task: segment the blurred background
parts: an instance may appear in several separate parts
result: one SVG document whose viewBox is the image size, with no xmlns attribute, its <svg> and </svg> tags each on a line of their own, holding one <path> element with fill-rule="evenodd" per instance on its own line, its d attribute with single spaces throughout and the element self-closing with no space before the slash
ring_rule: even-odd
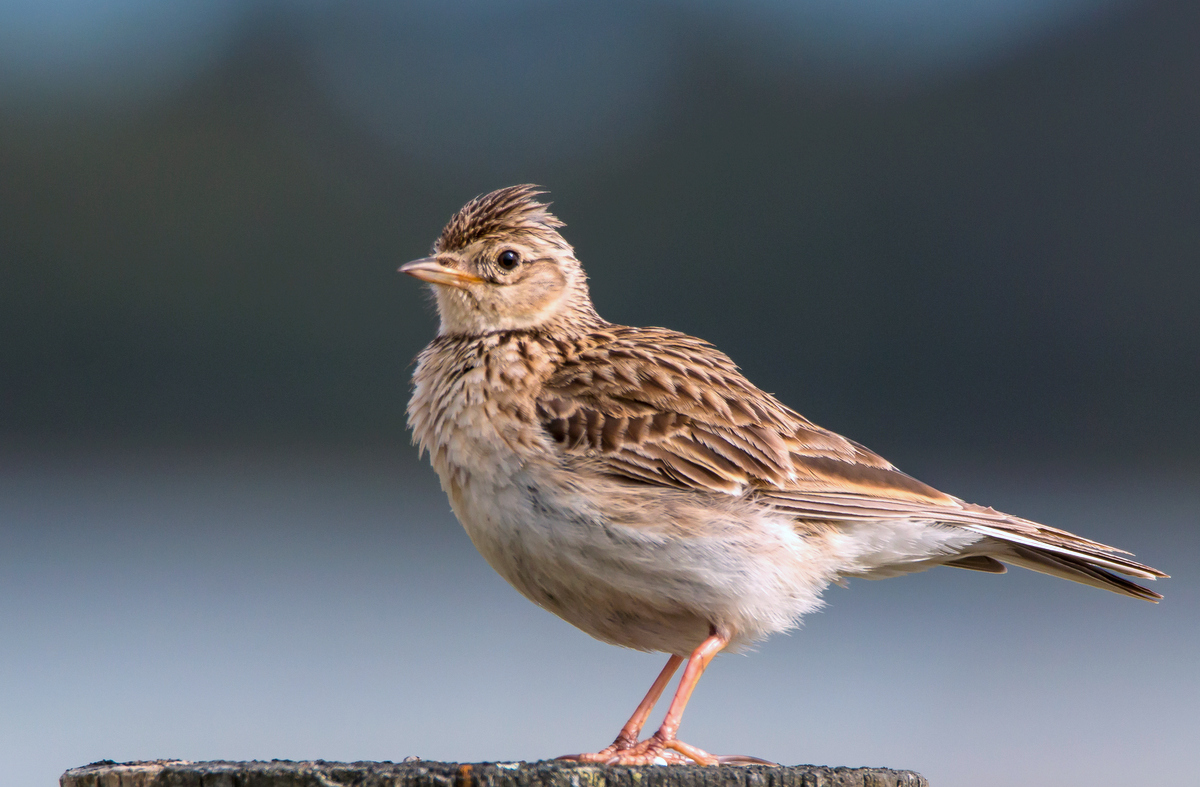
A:
<svg viewBox="0 0 1200 787">
<path fill-rule="evenodd" d="M 447 218 L 472 195 L 524 181 L 547 186 L 608 320 L 677 328 L 717 343 L 760 385 L 819 423 L 859 440 L 917 477 L 952 493 L 1118 545 L 1174 575 L 1157 607 L 1021 571 L 998 578 L 948 570 L 829 591 L 829 608 L 747 657 L 719 658 L 694 697 L 680 737 L 705 748 L 798 763 L 912 768 L 948 785 L 1187 783 L 1200 730 L 1200 586 L 1194 573 L 1200 554 L 1200 6 L 1188 0 L 656 0 L 652 2 L 207 0 L 6 0 L 0 8 L 0 760 L 8 785 L 52 785 L 64 769 L 100 759 L 537 759 L 606 745 L 655 676 L 663 658 L 603 646 L 522 600 L 475 553 L 408 439 L 404 416 L 412 360 L 437 327 L 429 296 L 395 267 L 426 252 Z"/>
</svg>

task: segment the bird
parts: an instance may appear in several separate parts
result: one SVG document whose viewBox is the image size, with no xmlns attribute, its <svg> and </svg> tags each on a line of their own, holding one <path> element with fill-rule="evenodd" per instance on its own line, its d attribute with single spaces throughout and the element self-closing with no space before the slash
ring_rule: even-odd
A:
<svg viewBox="0 0 1200 787">
<path fill-rule="evenodd" d="M 1132 554 L 1062 530 L 964 501 L 914 479 L 863 446 L 813 423 L 749 381 L 729 357 L 702 339 L 664 328 L 626 326 L 605 321 L 593 306 L 583 268 L 538 186 L 525 183 L 474 197 L 450 218 L 427 255 L 398 269 L 431 285 L 440 323 L 436 336 L 418 356 L 406 416 L 421 456 L 428 456 L 457 518 L 486 562 L 526 598 L 605 643 L 669 655 L 667 663 L 615 740 L 605 748 L 563 759 L 612 765 L 767 763 L 745 755 L 716 756 L 677 738 L 684 710 L 702 674 L 719 651 L 736 652 L 797 625 L 802 616 L 820 607 L 822 590 L 851 578 L 884 579 L 941 566 L 1000 574 L 1009 564 L 1156 603 L 1162 596 L 1124 577 L 1152 580 L 1168 575 L 1128 558 Z M 660 728 L 643 740 L 641 730 L 674 674 L 687 662 Z"/>
</svg>

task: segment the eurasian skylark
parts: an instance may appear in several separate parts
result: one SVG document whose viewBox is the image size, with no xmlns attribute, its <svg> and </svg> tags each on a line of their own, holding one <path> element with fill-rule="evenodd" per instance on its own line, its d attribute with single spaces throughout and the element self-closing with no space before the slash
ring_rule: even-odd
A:
<svg viewBox="0 0 1200 787">
<path fill-rule="evenodd" d="M 472 200 L 451 219 L 428 256 L 399 269 L 434 285 L 441 329 L 419 358 L 408 414 L 415 441 L 428 454 L 457 517 L 489 564 L 528 599 L 604 642 L 672 655 L 650 691 L 609 747 L 574 759 L 627 764 L 751 762 L 754 758 L 713 756 L 675 738 L 684 708 L 707 663 L 722 649 L 736 649 L 796 625 L 802 615 L 819 607 L 822 589 L 847 577 L 886 578 L 942 565 L 1000 574 L 1008 563 L 1153 602 L 1162 596 L 1111 572 L 1152 580 L 1167 575 L 1121 556 L 1126 553 L 1067 532 L 965 502 L 904 475 L 877 454 L 806 419 L 748 381 L 729 358 L 704 341 L 662 328 L 639 328 L 608 323 L 593 310 L 583 269 L 534 186 L 505 188 Z M 645 720 L 684 658 L 688 664 L 660 729 L 639 742 Z"/>
</svg>

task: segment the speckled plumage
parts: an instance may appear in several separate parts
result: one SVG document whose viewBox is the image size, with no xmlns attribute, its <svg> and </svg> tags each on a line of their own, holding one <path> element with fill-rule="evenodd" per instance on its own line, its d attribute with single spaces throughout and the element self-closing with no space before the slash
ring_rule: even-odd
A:
<svg viewBox="0 0 1200 787">
<path fill-rule="evenodd" d="M 581 267 L 534 188 L 522 185 L 476 198 L 450 220 L 431 256 L 401 269 L 435 284 L 442 327 L 419 359 L 408 413 L 415 440 L 429 456 L 458 517 L 486 560 L 525 596 L 596 637 L 628 647 L 685 655 L 707 643 L 736 648 L 795 625 L 803 614 L 819 606 L 823 588 L 848 576 L 882 578 L 943 565 L 999 573 L 1006 562 L 1152 601 L 1160 596 L 1112 572 L 1148 579 L 1165 575 L 1097 542 L 948 496 L 900 472 L 884 459 L 848 439 L 817 426 L 750 383 L 729 358 L 704 341 L 669 330 L 612 325 L 595 314 Z M 673 729 L 654 745 L 626 743 L 603 751 L 631 762 L 676 746 Z"/>
</svg>

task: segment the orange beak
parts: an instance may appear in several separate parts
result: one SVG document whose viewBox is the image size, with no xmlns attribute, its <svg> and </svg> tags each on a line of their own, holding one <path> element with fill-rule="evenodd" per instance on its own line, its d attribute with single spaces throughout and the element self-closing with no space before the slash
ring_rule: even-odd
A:
<svg viewBox="0 0 1200 787">
<path fill-rule="evenodd" d="M 428 257 L 412 261 L 400 267 L 398 271 L 433 284 L 455 287 L 461 289 L 465 289 L 474 284 L 482 283 L 484 280 L 474 275 L 446 267 L 438 262 L 436 257 Z"/>
</svg>

